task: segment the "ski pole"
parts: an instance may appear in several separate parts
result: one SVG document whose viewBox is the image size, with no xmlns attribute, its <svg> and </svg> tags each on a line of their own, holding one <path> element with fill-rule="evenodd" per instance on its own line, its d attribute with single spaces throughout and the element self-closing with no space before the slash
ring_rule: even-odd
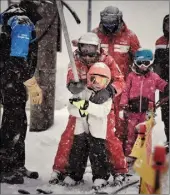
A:
<svg viewBox="0 0 170 195">
<path fill-rule="evenodd" d="M 66 43 L 69 56 L 71 65 L 72 67 L 74 78 L 75 82 L 79 82 L 79 79 L 76 67 L 75 62 L 73 55 L 71 44 L 68 31 L 67 28 L 67 27 L 63 11 L 62 6 L 61 0 L 58 0 L 56 1 L 57 5 L 57 10 L 58 8 L 59 16 L 60 18 L 63 31 Z"/>
<path fill-rule="evenodd" d="M 157 101 L 155 105 L 155 109 L 159 108 L 162 104 L 166 103 L 169 99 L 169 95 L 168 97 L 165 97 Z"/>
</svg>

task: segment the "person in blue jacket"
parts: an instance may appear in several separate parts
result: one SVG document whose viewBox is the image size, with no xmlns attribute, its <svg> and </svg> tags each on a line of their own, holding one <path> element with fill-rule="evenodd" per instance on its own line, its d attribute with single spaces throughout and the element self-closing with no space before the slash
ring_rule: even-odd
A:
<svg viewBox="0 0 170 195">
<path fill-rule="evenodd" d="M 42 18 L 39 12 L 46 0 L 21 0 L 19 4 L 11 5 L 4 12 L 0 14 L 0 22 L 1 26 L 0 37 L 0 102 L 3 106 L 3 113 L 0 134 L 0 168 L 1 172 L 0 177 L 0 183 L 19 184 L 24 183 L 24 176 L 35 179 L 38 178 L 38 172 L 32 172 L 27 170 L 25 166 L 25 142 L 27 127 L 27 121 L 25 107 L 26 109 L 26 102 L 28 98 L 27 93 L 28 92 L 32 104 L 41 104 L 42 100 L 42 91 L 37 82 L 34 75 L 37 63 L 37 57 L 38 43 L 35 41 L 36 37 L 35 25 L 37 21 L 41 20 Z"/>
</svg>

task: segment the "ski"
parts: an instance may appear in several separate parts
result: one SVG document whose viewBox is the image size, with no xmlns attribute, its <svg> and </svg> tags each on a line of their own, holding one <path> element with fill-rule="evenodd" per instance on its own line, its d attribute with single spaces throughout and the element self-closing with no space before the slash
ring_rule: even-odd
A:
<svg viewBox="0 0 170 195">
<path fill-rule="evenodd" d="M 121 191 L 128 188 L 129 187 L 134 185 L 140 182 L 139 181 L 139 180 L 135 181 L 134 181 L 125 185 L 125 186 L 120 187 L 120 188 L 110 194 L 116 194 Z"/>
<path fill-rule="evenodd" d="M 53 192 L 52 191 L 40 189 L 38 189 L 40 188 L 36 189 L 36 193 L 33 194 L 52 194 Z M 18 192 L 20 194 L 32 194 L 32 193 L 24 189 L 19 189 Z"/>
<path fill-rule="evenodd" d="M 93 194 L 109 194 L 106 192 L 99 192 L 97 191 Z"/>
<path fill-rule="evenodd" d="M 20 194 L 32 194 L 28 191 L 23 189 L 19 189 L 18 192 Z"/>
<path fill-rule="evenodd" d="M 98 190 L 100 191 L 98 191 L 96 190 L 91 193 L 94 194 L 112 194 L 110 195 L 116 194 L 121 191 L 128 188 L 129 187 L 134 185 L 140 182 L 138 181 L 140 180 L 136 180 L 120 187 L 115 190 L 114 187 L 112 187 L 114 191 L 111 190 L 111 192 L 106 192 L 103 188 L 103 191 Z M 54 192 L 53 191 L 48 189 L 49 190 L 40 189 L 42 188 L 37 188 L 36 191 L 37 192 L 33 194 L 54 194 Z M 32 193 L 24 189 L 20 189 L 18 190 L 19 194 L 32 194 Z M 111 187 L 110 185 L 109 188 Z M 106 188 L 107 190 L 107 187 Z"/>
<path fill-rule="evenodd" d="M 112 194 L 110 195 L 116 194 L 121 191 L 128 188 L 129 187 L 134 185 L 140 182 L 138 181 L 140 180 L 135 180 L 137 181 L 134 181 L 123 186 L 114 191 L 109 193 L 110 192 L 102 191 L 95 191 L 94 195 L 95 194 Z M 114 190 L 114 187 L 113 188 Z"/>
<path fill-rule="evenodd" d="M 54 192 L 50 190 L 44 190 L 39 188 L 35 190 L 41 194 L 52 194 Z"/>
</svg>

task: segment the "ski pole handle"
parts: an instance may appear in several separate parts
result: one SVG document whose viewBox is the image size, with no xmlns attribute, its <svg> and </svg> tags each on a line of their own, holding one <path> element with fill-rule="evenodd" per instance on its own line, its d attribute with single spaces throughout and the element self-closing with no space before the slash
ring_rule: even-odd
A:
<svg viewBox="0 0 170 195">
<path fill-rule="evenodd" d="M 153 158 L 153 164 L 154 162 L 153 166 L 152 166 L 155 171 L 156 175 L 155 173 L 155 178 L 154 185 L 153 194 L 161 194 L 161 172 L 162 172 L 164 168 L 165 170 L 166 154 L 165 147 L 161 146 L 156 146 L 154 151 Z"/>
<path fill-rule="evenodd" d="M 154 162 L 153 167 L 156 171 L 157 170 L 161 171 L 165 168 L 166 158 L 166 150 L 164 146 L 156 146 L 154 150 L 153 159 L 153 164 Z"/>
<path fill-rule="evenodd" d="M 69 56 L 71 65 L 72 67 L 74 78 L 75 82 L 79 82 L 79 79 L 76 67 L 75 61 L 73 55 L 71 44 L 68 32 L 66 23 L 63 11 L 62 4 L 61 0 L 57 0 L 56 2 L 58 11 L 59 12 L 59 16 L 61 21 L 62 28 L 64 35 L 66 43 Z"/>
</svg>

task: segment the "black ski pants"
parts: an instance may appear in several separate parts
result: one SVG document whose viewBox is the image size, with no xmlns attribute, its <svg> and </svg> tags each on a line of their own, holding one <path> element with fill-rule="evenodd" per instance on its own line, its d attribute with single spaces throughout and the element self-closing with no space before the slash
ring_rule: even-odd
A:
<svg viewBox="0 0 170 195">
<path fill-rule="evenodd" d="M 76 181 L 78 181 L 82 180 L 85 170 L 87 163 L 88 157 L 89 157 L 91 165 L 93 178 L 92 177 L 93 182 L 96 179 L 103 179 L 108 180 L 108 179 L 110 175 L 110 165 L 105 145 L 105 140 L 103 139 L 93 137 L 91 134 L 83 133 L 79 135 L 74 135 L 73 145 L 72 146 L 69 157 L 68 165 L 66 171 L 69 176 Z"/>
<path fill-rule="evenodd" d="M 167 140 L 168 143 L 169 141 L 169 100 L 161 106 L 161 110 L 162 120 L 164 123 L 164 129 Z M 165 97 L 164 93 L 160 92 L 160 98 L 161 100 L 164 96 Z"/>
<path fill-rule="evenodd" d="M 25 140 L 27 128 L 26 107 L 27 95 L 25 86 L 15 78 L 17 74 L 14 74 L 1 68 L 0 73 L 0 95 L 1 103 L 3 106 L 3 112 L 1 125 L 0 132 L 0 167 L 1 171 L 6 172 L 10 172 L 17 168 L 22 167 L 25 165 Z"/>
</svg>

